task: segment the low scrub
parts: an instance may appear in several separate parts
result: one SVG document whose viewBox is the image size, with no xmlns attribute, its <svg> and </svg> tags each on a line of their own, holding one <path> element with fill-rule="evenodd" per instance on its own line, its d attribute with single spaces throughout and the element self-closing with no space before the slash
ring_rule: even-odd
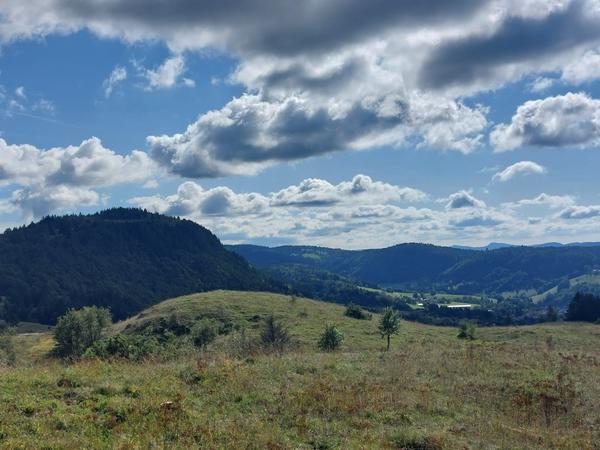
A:
<svg viewBox="0 0 600 450">
<path fill-rule="evenodd" d="M 368 313 L 362 309 L 359 305 L 353 304 L 352 303 L 347 306 L 344 314 L 345 316 L 360 320 L 372 320 L 372 314 Z"/>
</svg>

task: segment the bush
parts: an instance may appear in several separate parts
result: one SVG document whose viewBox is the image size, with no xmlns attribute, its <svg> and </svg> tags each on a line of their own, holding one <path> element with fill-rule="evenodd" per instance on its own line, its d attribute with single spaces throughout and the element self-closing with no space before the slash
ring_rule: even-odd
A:
<svg viewBox="0 0 600 450">
<path fill-rule="evenodd" d="M 476 328 L 474 324 L 469 322 L 465 322 L 461 324 L 460 324 L 458 333 L 457 337 L 461 339 L 475 340 L 475 334 Z"/>
<path fill-rule="evenodd" d="M 209 344 L 214 341 L 217 335 L 218 331 L 216 326 L 214 322 L 208 319 L 203 319 L 193 326 L 191 331 L 191 335 L 192 341 L 195 346 L 199 348 L 205 348 Z"/>
<path fill-rule="evenodd" d="M 16 354 L 13 337 L 14 337 L 14 330 L 7 328 L 0 332 L 0 365 L 8 365 L 13 366 L 16 362 Z"/>
<path fill-rule="evenodd" d="M 351 303 L 347 307 L 345 312 L 345 316 L 346 316 L 360 320 L 371 320 L 373 316 L 369 313 L 366 313 L 361 307 L 355 304 Z"/>
<path fill-rule="evenodd" d="M 54 353 L 58 356 L 66 358 L 76 358 L 82 356 L 86 350 L 102 337 L 102 332 L 111 322 L 111 316 L 108 309 L 93 306 L 75 310 L 71 309 L 64 315 L 59 318 L 55 329 L 54 336 L 56 342 Z"/>
<path fill-rule="evenodd" d="M 290 344 L 290 338 L 288 332 L 284 327 L 275 320 L 273 315 L 266 318 L 265 324 L 260 337 L 261 343 L 264 348 L 281 351 Z"/>
<path fill-rule="evenodd" d="M 123 358 L 138 361 L 146 357 L 151 354 L 157 353 L 160 349 L 160 345 L 158 341 L 154 336 L 140 335 L 131 335 L 120 334 L 103 338 L 95 342 L 85 353 L 84 357 L 96 357 L 105 359 L 113 357 Z"/>
<path fill-rule="evenodd" d="M 343 334 L 339 331 L 335 325 L 329 324 L 325 329 L 319 340 L 318 344 L 318 348 L 325 351 L 331 351 L 339 349 L 343 341 Z"/>
</svg>

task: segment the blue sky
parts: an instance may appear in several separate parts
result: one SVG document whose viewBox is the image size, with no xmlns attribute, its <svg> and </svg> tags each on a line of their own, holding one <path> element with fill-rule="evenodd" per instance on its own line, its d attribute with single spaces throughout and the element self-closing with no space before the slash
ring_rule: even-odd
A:
<svg viewBox="0 0 600 450">
<path fill-rule="evenodd" d="M 374 3 L 366 10 L 358 0 L 337 0 L 326 5 L 307 2 L 224 2 L 177 0 L 171 2 L 38 0 L 27 2 L 6 0 L 0 10 L 0 229 L 26 223 L 49 214 L 96 211 L 111 206 L 135 206 L 192 219 L 208 227 L 226 242 L 314 244 L 350 248 L 380 247 L 408 241 L 480 245 L 492 241 L 516 243 L 563 242 L 600 240 L 600 196 L 597 172 L 600 164 L 600 7 L 597 1 L 508 0 L 433 2 L 425 7 L 407 1 Z"/>
</svg>

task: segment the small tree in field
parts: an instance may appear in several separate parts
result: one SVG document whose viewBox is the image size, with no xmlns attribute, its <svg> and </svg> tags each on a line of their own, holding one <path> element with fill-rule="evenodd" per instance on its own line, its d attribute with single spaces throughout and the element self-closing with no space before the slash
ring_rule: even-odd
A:
<svg viewBox="0 0 600 450">
<path fill-rule="evenodd" d="M 558 311 L 557 310 L 554 306 L 550 305 L 549 305 L 546 311 L 545 317 L 546 321 L 550 322 L 554 322 L 558 321 L 559 317 Z"/>
<path fill-rule="evenodd" d="M 476 328 L 474 324 L 469 322 L 462 322 L 459 327 L 459 331 L 457 337 L 461 339 L 473 340 L 477 337 L 475 337 Z"/>
<path fill-rule="evenodd" d="M 339 331 L 335 325 L 329 324 L 325 329 L 319 340 L 318 345 L 319 349 L 326 351 L 330 351 L 337 350 L 341 345 L 343 341 L 343 334 Z"/>
<path fill-rule="evenodd" d="M 390 337 L 398 333 L 400 328 L 400 318 L 397 312 L 392 309 L 393 308 L 387 307 L 384 311 L 380 318 L 378 327 L 382 338 L 387 337 L 387 349 L 389 352 L 390 346 Z"/>
<path fill-rule="evenodd" d="M 56 355 L 67 358 L 74 358 L 82 356 L 84 352 L 102 337 L 102 332 L 111 322 L 111 315 L 108 309 L 93 306 L 75 310 L 72 309 L 58 319 L 54 334 L 56 343 L 54 351 Z"/>
</svg>

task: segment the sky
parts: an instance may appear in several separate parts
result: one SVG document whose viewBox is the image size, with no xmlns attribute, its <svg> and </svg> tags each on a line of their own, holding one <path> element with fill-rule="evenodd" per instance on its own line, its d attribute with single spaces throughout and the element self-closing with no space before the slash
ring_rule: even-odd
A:
<svg viewBox="0 0 600 450">
<path fill-rule="evenodd" d="M 442 245 L 484 245 L 490 242 L 524 243 L 600 241 L 600 0 L 456 0 L 452 1 L 274 0 L 1 0 L 0 5 L 0 230 L 26 224 L 50 214 L 87 213 L 118 206 L 136 207 L 193 220 L 208 228 L 225 242 L 269 245 L 304 244 L 356 249 L 388 246 L 406 242 L 424 242 Z"/>
</svg>

